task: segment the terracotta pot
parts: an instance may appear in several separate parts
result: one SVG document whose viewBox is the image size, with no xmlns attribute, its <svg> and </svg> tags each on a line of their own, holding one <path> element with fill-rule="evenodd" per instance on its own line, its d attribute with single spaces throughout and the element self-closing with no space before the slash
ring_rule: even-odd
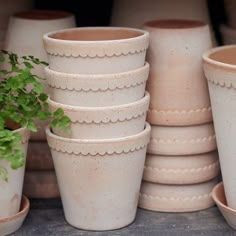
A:
<svg viewBox="0 0 236 236">
<path fill-rule="evenodd" d="M 214 202 L 211 196 L 211 192 L 213 188 L 217 183 L 216 179 L 206 182 L 198 184 L 188 185 L 168 185 L 156 184 L 147 182 L 143 182 L 141 188 L 139 203 L 139 207 L 149 210 L 164 212 L 189 212 L 202 210 L 213 206 Z"/>
<path fill-rule="evenodd" d="M 236 2 L 233 0 L 224 0 L 226 13 L 227 17 L 227 24 L 231 27 L 235 29 L 236 29 L 236 15 L 235 17 Z"/>
<path fill-rule="evenodd" d="M 214 178 L 219 174 L 220 169 L 217 152 L 211 152 L 206 154 L 175 156 L 167 156 L 148 154 L 146 158 L 145 166 L 144 171 L 143 180 L 155 183 L 168 184 L 192 184 L 205 182 Z"/>
<path fill-rule="evenodd" d="M 20 205 L 22 196 L 23 180 L 24 178 L 25 166 L 21 167 L 16 170 L 14 170 L 10 167 L 9 163 L 4 160 L 0 160 L 0 166 L 2 166 L 6 168 L 8 172 L 8 182 L 5 181 L 0 178 L 0 218 L 3 218 L 10 217 L 18 213 L 20 209 Z M 15 131 L 18 132 L 22 135 L 22 149 L 25 153 L 25 155 L 27 151 L 27 147 L 30 134 L 25 128 L 21 128 Z"/>
<path fill-rule="evenodd" d="M 71 133 L 64 130 L 53 128 L 53 132 L 58 135 L 63 137 L 89 139 L 114 138 L 123 137 L 139 133 L 144 129 L 146 117 L 146 113 L 148 108 L 150 97 L 147 92 L 143 98 L 135 102 L 122 105 L 105 107 L 83 107 L 67 105 L 55 102 L 49 99 L 48 101 L 50 108 L 52 112 L 59 108 L 63 109 L 65 115 L 69 117 L 71 121 L 71 127 L 70 125 Z"/>
<path fill-rule="evenodd" d="M 200 20 L 202 21 L 209 22 L 209 18 L 207 4 L 207 0 L 177 0 L 179 1 L 171 0 L 148 0 L 144 1 L 140 0 L 128 0 L 130 1 L 122 0 L 115 0 L 114 2 L 112 18 L 112 25 L 119 26 L 123 26 L 136 27 L 138 28 L 142 26 L 144 22 L 157 19 L 167 19 L 171 18 L 180 19 Z"/>
<path fill-rule="evenodd" d="M 53 162 L 48 144 L 46 143 L 48 142 L 30 142 L 28 148 L 26 165 L 26 169 L 29 170 L 43 171 L 47 170 L 53 170 L 54 168 Z"/>
<path fill-rule="evenodd" d="M 28 171 L 26 170 L 24 182 L 24 186 L 23 190 L 24 194 L 28 196 L 30 198 L 55 198 L 60 197 L 59 189 L 58 188 L 56 176 L 54 171 Z"/>
<path fill-rule="evenodd" d="M 203 56 L 204 69 L 208 82 L 212 106 L 213 111 L 213 115 L 220 161 L 221 167 L 227 202 L 230 208 L 236 209 L 236 196 L 235 192 L 236 176 L 235 168 L 236 162 L 235 156 L 236 150 L 235 142 L 236 136 L 236 109 L 235 111 L 236 103 L 236 84 L 235 80 L 236 72 L 236 60 L 235 56 L 236 52 L 236 46 L 224 46 L 207 51 Z"/>
<path fill-rule="evenodd" d="M 0 235 L 3 236 L 11 234 L 18 230 L 22 225 L 29 211 L 30 205 L 30 203 L 28 199 L 24 196 L 22 196 L 20 211 L 14 215 L 11 216 L 6 218 L 0 218 Z"/>
<path fill-rule="evenodd" d="M 236 44 L 236 29 L 230 28 L 229 26 L 225 25 L 221 25 L 220 28 L 221 34 L 223 41 L 224 45 L 227 45 Z"/>
<path fill-rule="evenodd" d="M 151 136 L 151 140 L 148 146 L 148 152 L 153 154 L 162 155 L 188 155 L 199 154 L 208 152 L 212 151 L 216 149 L 216 145 L 215 134 L 214 130 L 213 123 L 208 123 L 208 124 L 180 127 L 156 126 L 152 126 Z"/>
<path fill-rule="evenodd" d="M 223 182 L 222 182 L 218 184 L 213 188 L 212 195 L 213 199 L 217 205 L 220 211 L 224 217 L 227 223 L 235 230 L 236 230 L 236 211 L 233 209 L 228 207 L 227 204 L 225 196 L 224 185 L 223 187 Z"/>
<path fill-rule="evenodd" d="M 141 30 L 129 28 L 101 27 L 84 27 L 82 28 L 75 28 L 51 32 L 44 35 L 44 42 L 45 48 L 48 54 L 50 70 L 51 69 L 55 71 L 76 74 L 106 74 L 122 72 L 133 70 L 142 67 L 144 64 L 146 52 L 149 41 L 149 36 L 148 32 Z"/>
<path fill-rule="evenodd" d="M 110 230 L 123 227 L 131 223 L 135 218 L 145 158 L 146 147 L 149 140 L 150 130 L 150 125 L 146 124 L 145 130 L 138 134 L 122 138 L 114 139 L 87 140 L 83 139 L 69 139 L 57 136 L 51 133 L 48 128 L 46 132 L 49 145 L 51 149 L 64 209 L 66 220 L 75 227 L 90 230 Z"/>
<path fill-rule="evenodd" d="M 15 13 L 20 12 L 18 11 L 23 11 L 31 9 L 33 6 L 33 1 L 31 0 L 10 0 L 8 1 L 0 0 L 0 29 L 6 31 L 9 21 L 10 17 Z"/>
<path fill-rule="evenodd" d="M 212 121 L 211 109 L 207 84 L 203 72 L 201 60 L 202 53 L 207 49 L 211 47 L 211 40 L 208 26 L 200 21 L 180 20 L 159 20 L 145 23 L 144 27 L 150 34 L 150 45 L 147 56 L 147 59 L 151 65 L 147 88 L 151 96 L 150 107 L 148 115 L 148 120 L 151 124 L 173 126 L 183 126 L 200 124 Z"/>
<path fill-rule="evenodd" d="M 47 61 L 47 55 L 44 49 L 42 37 L 45 33 L 63 28 L 75 27 L 75 21 L 74 17 L 71 13 L 60 11 L 58 11 L 30 10 L 32 11 L 22 12 L 18 13 L 11 17 L 8 28 L 4 45 L 4 49 L 16 53 L 20 56 L 27 55 L 32 55 L 44 61 Z M 45 140 L 46 138 L 44 131 L 49 122 L 38 122 L 39 132 L 31 134 L 31 139 L 36 140 Z M 33 71 L 37 75 L 41 77 L 45 78 L 44 73 L 44 65 L 37 65 Z M 9 66 L 8 63 L 3 63 L 3 67 L 5 68 Z M 40 81 L 44 84 L 44 79 Z"/>
<path fill-rule="evenodd" d="M 134 102 L 140 100 L 144 95 L 146 82 L 148 77 L 149 69 L 149 64 L 145 62 L 145 65 L 135 70 L 130 71 L 121 73 L 110 74 L 88 75 L 70 74 L 52 71 L 48 67 L 45 69 L 45 73 L 49 89 L 49 93 L 52 100 L 56 102 L 71 105 L 77 106 L 92 107 L 98 107 L 119 105 Z"/>
</svg>

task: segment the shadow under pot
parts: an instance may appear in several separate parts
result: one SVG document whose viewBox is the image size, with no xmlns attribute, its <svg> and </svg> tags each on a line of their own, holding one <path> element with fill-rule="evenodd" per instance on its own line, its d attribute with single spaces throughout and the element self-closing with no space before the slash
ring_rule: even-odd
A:
<svg viewBox="0 0 236 236">
<path fill-rule="evenodd" d="M 45 34 L 43 38 L 45 49 L 48 55 L 49 63 L 49 68 L 55 71 L 74 74 L 102 74 L 123 72 L 136 69 L 144 65 L 146 52 L 149 42 L 149 36 L 148 32 L 142 30 L 130 28 L 110 27 L 84 27 L 80 28 L 74 28 L 56 31 Z"/>
<path fill-rule="evenodd" d="M 236 68 L 236 45 L 224 46 L 207 51 L 203 56 L 204 71 L 207 78 L 210 94 L 215 130 L 220 162 L 223 181 L 225 189 L 225 193 L 228 205 L 232 209 L 236 210 L 236 171 L 235 173 L 236 160 L 235 156 L 236 150 L 235 140 L 236 140 Z"/>
<path fill-rule="evenodd" d="M 147 123 L 145 129 L 138 134 L 121 138 L 111 139 L 101 139 L 97 140 L 89 139 L 70 139 L 61 137 L 53 134 L 48 127 L 46 132 L 49 145 L 51 149 L 52 155 L 66 219 L 69 223 L 75 227 L 88 230 L 109 230 L 121 228 L 131 223 L 135 219 L 143 170 L 147 145 L 150 135 L 151 126 Z"/>
<path fill-rule="evenodd" d="M 53 128 L 53 132 L 57 135 L 64 137 L 79 139 L 87 139 L 116 138 L 123 137 L 139 133 L 139 132 L 143 131 L 145 125 L 146 115 L 148 108 L 150 97 L 148 93 L 145 93 L 145 96 L 141 99 L 135 102 L 122 105 L 103 107 L 83 107 L 66 105 L 59 103 L 57 103 L 49 99 L 48 101 L 50 109 L 53 112 L 60 108 L 63 110 L 65 115 L 69 117 L 71 121 L 70 128 L 70 132 L 61 129 Z"/>
</svg>

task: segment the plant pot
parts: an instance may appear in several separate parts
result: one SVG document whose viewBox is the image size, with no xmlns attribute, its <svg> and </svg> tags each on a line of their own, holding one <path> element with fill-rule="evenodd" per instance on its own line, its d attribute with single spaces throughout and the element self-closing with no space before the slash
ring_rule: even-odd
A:
<svg viewBox="0 0 236 236">
<path fill-rule="evenodd" d="M 59 103 L 76 106 L 93 107 L 100 107 L 109 106 L 120 105 L 137 101 L 141 99 L 144 95 L 146 82 L 148 77 L 149 69 L 149 64 L 145 62 L 145 65 L 135 70 L 130 71 L 121 73 L 96 75 L 67 74 L 50 70 L 49 67 L 46 67 L 45 72 L 49 89 L 49 93 L 52 100 Z"/>
<path fill-rule="evenodd" d="M 224 4 L 227 17 L 227 24 L 231 27 L 235 29 L 236 29 L 236 15 L 235 17 L 236 2 L 233 0 L 224 0 Z"/>
<path fill-rule="evenodd" d="M 20 211 L 14 215 L 11 216 L 6 218 L 0 218 L 0 235 L 3 236 L 11 234 L 18 230 L 22 225 L 29 211 L 30 205 L 30 203 L 27 197 L 23 196 L 22 195 L 21 206 Z"/>
<path fill-rule="evenodd" d="M 147 84 L 147 89 L 150 93 L 151 98 L 150 107 L 148 114 L 148 121 L 152 124 L 170 126 L 185 126 L 202 124 L 212 121 L 211 107 L 209 97 L 207 83 L 205 79 L 202 67 L 201 58 L 204 51 L 212 46 L 210 37 L 209 26 L 199 21 L 183 20 L 160 20 L 145 23 L 144 27 L 150 34 L 150 46 L 147 55 L 147 60 L 151 65 L 149 78 Z"/>
<path fill-rule="evenodd" d="M 143 180 L 155 183 L 166 184 L 192 184 L 205 182 L 210 180 L 216 177 L 220 173 L 220 168 L 218 158 L 218 154 L 215 150 L 215 152 L 205 153 L 206 154 L 175 156 L 167 156 L 148 154 L 146 158 L 145 166 L 144 171 Z"/>
<path fill-rule="evenodd" d="M 131 223 L 135 218 L 145 158 L 147 144 L 149 140 L 150 132 L 150 125 L 146 124 L 145 130 L 138 134 L 122 138 L 114 139 L 87 140 L 83 139 L 68 139 L 54 135 L 48 128 L 46 132 L 49 145 L 51 149 L 63 205 L 66 219 L 69 223 L 75 227 L 88 230 L 109 230 L 121 228 Z"/>
<path fill-rule="evenodd" d="M 202 210 L 213 206 L 214 202 L 211 196 L 211 192 L 214 187 L 217 183 L 217 179 L 213 179 L 213 180 L 206 182 L 198 184 L 188 185 L 168 185 L 156 184 L 147 182 L 143 182 L 141 188 L 140 192 L 139 207 L 149 210 L 155 211 L 166 212 L 189 212 Z"/>
<path fill-rule="evenodd" d="M 220 28 L 221 35 L 223 40 L 224 45 L 227 45 L 236 44 L 236 29 L 230 28 L 229 26 L 225 25 L 221 25 Z"/>
<path fill-rule="evenodd" d="M 51 198 L 55 198 L 60 197 L 56 176 L 54 171 L 26 171 L 25 175 L 23 192 L 26 195 L 30 198 L 42 198 L 46 199 Z"/>
<path fill-rule="evenodd" d="M 101 139 L 116 138 L 128 136 L 139 133 L 144 129 L 146 117 L 146 113 L 148 108 L 150 97 L 147 92 L 143 98 L 135 102 L 117 106 L 101 107 L 82 107 L 60 104 L 62 103 L 57 103 L 49 99 L 48 101 L 51 111 L 53 112 L 59 108 L 63 110 L 65 115 L 69 117 L 71 121 L 71 126 L 70 124 L 71 133 L 64 130 L 53 128 L 53 132 L 57 135 L 64 137 L 80 139 Z"/>
<path fill-rule="evenodd" d="M 4 49 L 15 53 L 20 56 L 27 55 L 32 55 L 40 59 L 40 60 L 47 61 L 47 55 L 44 49 L 43 42 L 42 38 L 45 33 L 63 28 L 75 27 L 75 21 L 74 16 L 70 13 L 62 11 L 31 10 L 31 11 L 17 13 L 11 17 L 8 28 L 4 45 Z M 31 139 L 36 140 L 45 140 L 46 138 L 44 131 L 49 122 L 37 122 L 39 127 L 39 132 L 31 134 Z M 45 79 L 44 70 L 45 65 L 38 65 L 34 70 L 33 68 L 33 73 Z M 8 62 L 2 64 L 5 69 L 9 66 Z M 45 83 L 43 79 L 41 83 Z M 47 93 L 47 88 L 45 88 L 45 89 Z"/>
<path fill-rule="evenodd" d="M 138 28 L 142 26 L 144 22 L 157 19 L 167 19 L 171 18 L 180 19 L 200 20 L 206 22 L 210 22 L 208 13 L 207 0 L 177 0 L 179 1 L 171 0 L 148 0 L 144 1 L 140 0 L 128 0 L 130 1 L 122 0 L 115 0 L 114 3 L 111 24 L 115 26 L 125 26 Z"/>
<path fill-rule="evenodd" d="M 47 142 L 30 142 L 28 148 L 26 164 L 26 168 L 27 170 L 42 171 L 54 170 L 53 160 L 52 159 L 49 147 L 48 146 Z"/>
<path fill-rule="evenodd" d="M 106 74 L 130 71 L 142 67 L 144 64 L 146 52 L 149 41 L 149 36 L 148 32 L 141 30 L 129 28 L 109 27 L 85 27 L 81 28 L 75 28 L 51 32 L 44 35 L 44 44 L 47 54 L 48 52 L 49 65 L 50 69 L 60 72 L 76 74 Z"/>
<path fill-rule="evenodd" d="M 0 178 L 0 218 L 3 218 L 10 217 L 18 213 L 20 209 L 20 205 L 22 196 L 23 180 L 24 178 L 25 166 L 22 167 L 16 170 L 14 170 L 10 167 L 9 163 L 4 160 L 0 160 L 0 165 L 6 168 L 8 172 L 8 182 L 6 182 Z M 22 149 L 25 153 L 26 155 L 27 150 L 28 142 L 30 134 L 25 128 L 21 128 L 17 130 L 14 132 L 19 132 L 22 136 Z"/>
<path fill-rule="evenodd" d="M 207 51 L 203 56 L 204 69 L 208 82 L 211 100 L 214 121 L 217 143 L 219 154 L 221 168 L 227 202 L 229 207 L 236 210 L 236 196 L 235 192 L 236 176 L 235 168 L 236 162 L 235 156 L 236 150 L 235 142 L 236 136 L 236 109 L 235 111 L 236 103 L 236 84 L 235 80 L 236 72 L 236 61 L 235 57 L 236 51 L 236 46 L 225 46 Z"/>
<path fill-rule="evenodd" d="M 152 126 L 151 137 L 150 142 L 148 146 L 148 153 L 160 155 L 191 155 L 204 153 L 212 151 L 216 149 L 216 143 L 215 134 L 214 130 L 213 123 L 208 123 L 208 124 L 180 127 L 156 126 Z"/>
</svg>

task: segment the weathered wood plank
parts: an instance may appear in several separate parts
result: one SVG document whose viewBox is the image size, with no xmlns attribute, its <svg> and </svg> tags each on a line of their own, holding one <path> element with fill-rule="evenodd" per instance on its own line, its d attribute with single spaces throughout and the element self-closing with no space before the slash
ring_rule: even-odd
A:
<svg viewBox="0 0 236 236">
<path fill-rule="evenodd" d="M 60 200 L 42 201 L 38 201 L 34 200 L 32 204 L 31 210 L 22 228 L 17 232 L 11 235 L 14 236 L 67 236 L 65 235 L 74 236 L 80 235 L 85 236 L 150 236 L 200 236 L 198 235 L 207 236 L 236 236 L 236 231 L 233 231 L 226 223 L 216 207 L 203 211 L 192 213 L 183 213 L 179 214 L 167 213 L 162 213 L 147 211 L 139 209 L 135 222 L 129 226 L 122 229 L 109 232 L 89 232 L 76 229 L 71 226 L 65 221 L 61 205 Z"/>
</svg>

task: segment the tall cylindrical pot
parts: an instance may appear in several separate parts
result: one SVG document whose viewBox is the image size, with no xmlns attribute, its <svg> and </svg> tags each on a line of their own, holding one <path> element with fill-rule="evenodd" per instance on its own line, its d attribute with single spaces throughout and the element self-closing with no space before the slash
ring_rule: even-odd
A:
<svg viewBox="0 0 236 236">
<path fill-rule="evenodd" d="M 205 74 L 208 80 L 211 101 L 213 114 L 214 126 L 215 126 L 216 138 L 219 154 L 221 168 L 227 202 L 228 206 L 231 208 L 236 209 L 236 170 L 235 172 L 236 160 L 235 156 L 236 150 L 235 142 L 236 136 L 236 79 L 236 46 L 224 46 L 207 51 L 203 56 Z"/>
<path fill-rule="evenodd" d="M 151 124 L 170 126 L 183 126 L 201 124 L 212 121 L 211 108 L 207 84 L 204 75 L 202 67 L 201 58 L 203 52 L 211 47 L 211 43 L 209 26 L 199 21 L 181 20 L 159 20 L 145 23 L 144 27 L 150 34 L 150 44 L 147 55 L 147 60 L 151 64 L 149 77 L 147 85 L 147 89 L 150 93 L 151 97 L 150 107 L 148 115 L 148 120 Z"/>
</svg>

